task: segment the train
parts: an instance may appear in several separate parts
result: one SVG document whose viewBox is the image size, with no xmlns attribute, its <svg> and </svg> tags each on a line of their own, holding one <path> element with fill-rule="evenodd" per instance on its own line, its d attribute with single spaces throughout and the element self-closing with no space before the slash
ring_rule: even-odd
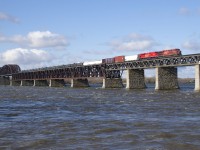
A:
<svg viewBox="0 0 200 150">
<path fill-rule="evenodd" d="M 143 60 L 148 59 L 153 59 L 163 57 L 167 57 L 178 56 L 182 55 L 181 50 L 176 48 L 177 49 L 171 49 L 159 51 L 145 53 L 137 54 L 139 55 L 123 56 L 117 56 L 110 58 L 105 58 L 101 60 L 95 61 L 78 62 L 76 63 L 64 65 L 48 67 L 39 68 L 27 70 L 21 71 L 23 72 L 31 71 L 30 72 L 41 70 L 40 71 L 46 70 L 50 70 L 66 68 L 70 68 L 86 66 L 99 65 L 103 64 L 116 63 L 121 63 L 131 61 Z M 2 69 L 0 66 L 0 74 Z"/>
<path fill-rule="evenodd" d="M 151 52 L 138 54 L 136 55 L 126 56 L 122 55 L 124 56 L 117 56 L 110 58 L 105 58 L 101 60 L 97 61 L 87 61 L 80 64 L 79 62 L 79 65 L 87 66 L 92 65 L 106 64 L 113 63 L 119 63 L 131 61 L 143 60 L 148 59 L 152 59 L 164 57 L 181 56 L 182 54 L 181 50 L 176 48 L 177 49 L 170 49 L 158 51 Z"/>
</svg>

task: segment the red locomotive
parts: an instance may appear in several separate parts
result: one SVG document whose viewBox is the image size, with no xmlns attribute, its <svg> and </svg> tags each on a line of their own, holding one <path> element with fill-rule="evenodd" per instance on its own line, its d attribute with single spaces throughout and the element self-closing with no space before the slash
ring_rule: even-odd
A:
<svg viewBox="0 0 200 150">
<path fill-rule="evenodd" d="M 152 52 L 139 54 L 139 59 L 147 59 L 161 57 L 175 56 L 179 56 L 182 55 L 180 49 L 171 49 L 167 50 L 164 50 L 156 52 Z"/>
</svg>

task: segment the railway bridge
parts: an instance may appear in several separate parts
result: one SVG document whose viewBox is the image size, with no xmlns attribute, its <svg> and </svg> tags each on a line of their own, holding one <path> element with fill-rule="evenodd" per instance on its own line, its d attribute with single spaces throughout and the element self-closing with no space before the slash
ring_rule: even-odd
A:
<svg viewBox="0 0 200 150">
<path fill-rule="evenodd" d="M 71 87 L 85 87 L 89 86 L 88 78 L 102 78 L 103 82 L 102 88 L 123 88 L 122 77 L 122 72 L 127 69 L 126 84 L 126 89 L 141 89 L 146 88 L 144 70 L 151 68 L 155 68 L 156 76 L 155 82 L 156 80 L 155 87 L 156 90 L 162 90 L 175 89 L 179 88 L 178 80 L 178 76 L 177 69 L 183 66 L 195 66 L 195 91 L 200 91 L 200 54 L 192 54 L 190 55 L 185 55 L 170 57 L 164 57 L 149 59 L 138 60 L 130 61 L 115 63 L 106 63 L 89 65 L 75 64 L 66 65 L 49 67 L 41 68 L 26 70 L 21 70 L 18 65 L 6 65 L 0 68 L 0 85 L 23 86 L 43 86 L 60 87 L 65 85 L 65 79 L 71 79 Z"/>
</svg>

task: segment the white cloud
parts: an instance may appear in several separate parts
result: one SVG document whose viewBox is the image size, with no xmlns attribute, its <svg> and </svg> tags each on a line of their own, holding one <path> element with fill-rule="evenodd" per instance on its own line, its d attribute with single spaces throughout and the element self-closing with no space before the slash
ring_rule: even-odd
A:
<svg viewBox="0 0 200 150">
<path fill-rule="evenodd" d="M 189 15 L 190 14 L 190 10 L 188 9 L 189 8 L 183 7 L 179 9 L 179 14 L 184 15 Z"/>
<path fill-rule="evenodd" d="M 47 52 L 43 50 L 33 49 L 27 49 L 18 48 L 14 49 L 11 49 L 6 51 L 2 53 L 0 53 L 0 66 L 2 66 L 6 64 L 17 64 L 21 67 L 22 65 L 22 68 L 33 68 L 38 67 L 45 64 L 49 63 L 54 57 L 50 54 Z"/>
<path fill-rule="evenodd" d="M 115 50 L 132 51 L 139 50 L 143 50 L 150 49 L 154 46 L 158 44 L 154 41 L 154 39 L 149 36 L 147 36 L 139 34 L 134 33 L 129 35 L 123 39 L 119 40 L 114 40 L 110 42 L 111 47 Z"/>
<path fill-rule="evenodd" d="M 0 20 L 4 20 L 9 21 L 14 23 L 18 23 L 19 21 L 17 18 L 10 15 L 6 14 L 2 12 L 0 12 Z"/>
<path fill-rule="evenodd" d="M 36 48 L 47 48 L 51 47 L 58 48 L 62 48 L 66 47 L 69 43 L 66 37 L 63 36 L 58 34 L 53 33 L 49 31 L 33 31 L 35 32 L 30 32 L 25 36 L 20 35 L 16 35 L 11 37 L 0 36 L 0 42 L 7 42 L 14 43 L 18 44 L 23 47 Z"/>
<path fill-rule="evenodd" d="M 66 46 L 68 43 L 67 39 L 63 36 L 56 34 L 52 33 L 49 31 L 42 32 L 38 31 L 34 32 L 30 32 L 27 36 L 27 37 L 29 44 L 30 47 L 59 47 Z"/>
</svg>

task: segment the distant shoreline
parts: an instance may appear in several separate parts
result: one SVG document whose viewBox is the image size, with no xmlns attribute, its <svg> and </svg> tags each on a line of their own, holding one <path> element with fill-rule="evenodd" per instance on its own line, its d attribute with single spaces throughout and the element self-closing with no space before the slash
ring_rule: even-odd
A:
<svg viewBox="0 0 200 150">
<path fill-rule="evenodd" d="M 194 83 L 195 81 L 195 79 L 193 78 L 178 78 L 178 82 L 181 83 Z M 147 77 L 146 79 L 145 77 L 145 82 L 148 83 L 155 83 L 155 77 Z"/>
</svg>

